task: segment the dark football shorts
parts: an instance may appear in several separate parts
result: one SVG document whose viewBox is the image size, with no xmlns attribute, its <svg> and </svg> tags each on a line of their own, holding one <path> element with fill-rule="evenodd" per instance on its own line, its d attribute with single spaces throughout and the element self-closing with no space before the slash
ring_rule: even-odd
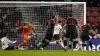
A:
<svg viewBox="0 0 100 56">
<path fill-rule="evenodd" d="M 45 38 L 46 39 L 50 41 L 52 40 L 53 34 L 52 32 L 47 32 Z"/>
<path fill-rule="evenodd" d="M 68 32 L 67 30 L 66 37 L 70 39 L 70 41 L 74 41 L 72 40 L 75 39 L 77 36 L 77 31 L 74 31 L 70 32 L 72 31 Z"/>
<path fill-rule="evenodd" d="M 60 39 L 60 35 L 59 34 L 55 34 L 53 37 L 54 40 L 59 40 Z"/>
<path fill-rule="evenodd" d="M 88 33 L 82 33 L 81 38 L 83 42 L 89 40 L 90 38 Z"/>
</svg>

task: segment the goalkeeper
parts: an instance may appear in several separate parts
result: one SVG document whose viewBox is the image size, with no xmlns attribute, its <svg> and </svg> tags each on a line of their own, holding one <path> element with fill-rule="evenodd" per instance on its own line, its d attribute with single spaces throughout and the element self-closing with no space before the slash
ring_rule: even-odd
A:
<svg viewBox="0 0 100 56">
<path fill-rule="evenodd" d="M 24 25 L 26 26 L 21 26 L 15 29 L 17 29 L 17 30 L 22 28 L 23 29 L 22 36 L 22 37 L 24 41 L 20 44 L 18 45 L 18 49 L 19 49 L 23 46 L 28 43 L 30 46 L 31 47 L 32 47 L 32 43 L 30 39 L 31 37 L 29 35 L 30 30 L 32 29 L 35 33 L 37 36 L 37 34 L 36 30 L 35 30 L 33 25 L 29 23 L 29 24 Z"/>
</svg>

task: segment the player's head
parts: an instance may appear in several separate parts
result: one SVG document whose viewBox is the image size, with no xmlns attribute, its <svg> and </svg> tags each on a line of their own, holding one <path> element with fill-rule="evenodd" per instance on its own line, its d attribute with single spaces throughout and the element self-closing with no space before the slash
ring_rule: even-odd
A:
<svg viewBox="0 0 100 56">
<path fill-rule="evenodd" d="M 30 23 L 28 23 L 27 26 L 30 27 L 33 25 Z"/>
<path fill-rule="evenodd" d="M 69 14 L 69 18 L 72 18 L 72 14 Z"/>
<path fill-rule="evenodd" d="M 55 22 L 58 23 L 59 23 L 60 18 L 57 14 L 55 17 Z"/>
<path fill-rule="evenodd" d="M 31 23 L 29 22 L 25 22 L 26 27 L 27 26 L 31 26 Z"/>
<path fill-rule="evenodd" d="M 29 28 L 32 24 L 30 23 L 28 24 Z"/>
</svg>

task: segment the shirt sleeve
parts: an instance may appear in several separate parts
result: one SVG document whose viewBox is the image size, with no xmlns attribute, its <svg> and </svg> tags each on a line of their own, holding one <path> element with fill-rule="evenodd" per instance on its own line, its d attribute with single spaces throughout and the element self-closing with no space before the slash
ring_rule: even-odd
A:
<svg viewBox="0 0 100 56">
<path fill-rule="evenodd" d="M 62 26 L 60 24 L 60 29 L 62 29 Z"/>
<path fill-rule="evenodd" d="M 12 41 L 7 38 L 5 38 L 5 41 L 8 43 L 13 43 L 13 41 Z"/>
</svg>

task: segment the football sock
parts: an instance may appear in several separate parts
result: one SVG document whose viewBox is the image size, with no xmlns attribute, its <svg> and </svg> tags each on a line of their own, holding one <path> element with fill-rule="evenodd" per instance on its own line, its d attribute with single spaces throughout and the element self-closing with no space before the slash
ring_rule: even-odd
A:
<svg viewBox="0 0 100 56">
<path fill-rule="evenodd" d="M 19 47 L 23 46 L 28 42 L 22 42 L 22 43 L 17 46 Z"/>
</svg>

